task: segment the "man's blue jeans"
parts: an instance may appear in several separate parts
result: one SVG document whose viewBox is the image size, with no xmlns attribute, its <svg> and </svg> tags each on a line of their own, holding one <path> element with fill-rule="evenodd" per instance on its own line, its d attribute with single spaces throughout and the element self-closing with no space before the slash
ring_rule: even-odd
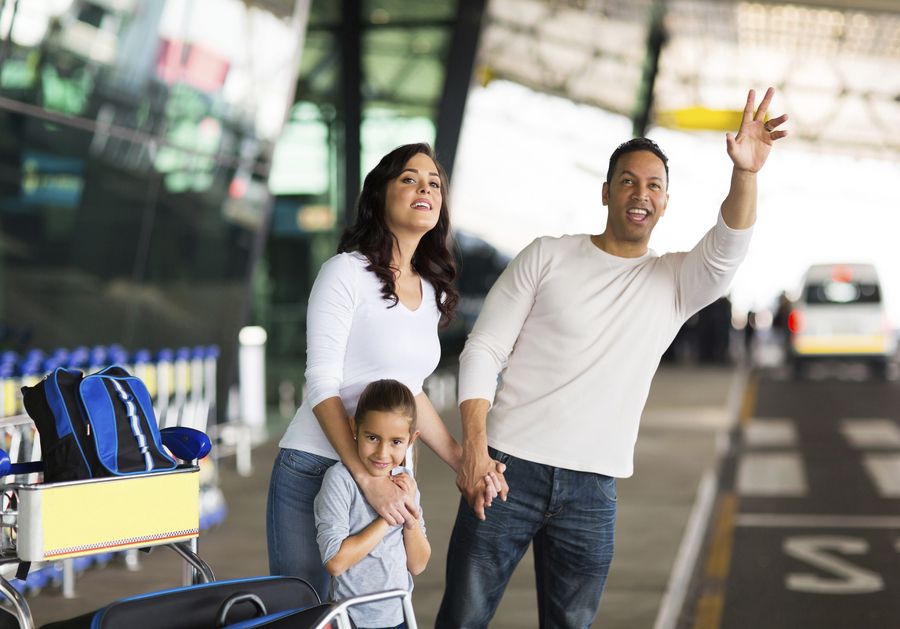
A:
<svg viewBox="0 0 900 629">
<path fill-rule="evenodd" d="M 473 629 L 487 627 L 494 614 L 513 570 L 533 541 L 540 628 L 589 628 L 596 614 L 613 555 L 616 508 L 615 478 L 597 474 L 570 470 L 530 462 L 490 448 L 491 457 L 507 465 L 505 474 L 510 490 L 508 501 L 495 500 L 486 511 L 487 520 L 479 521 L 463 498 L 460 503 L 448 550 L 446 588 L 436 622 L 436 629 Z"/>
<path fill-rule="evenodd" d="M 270 575 L 300 576 L 313 586 L 323 601 L 328 600 L 330 576 L 323 566 L 317 543 L 313 501 L 320 489 L 325 471 L 334 464 L 335 460 L 310 453 L 291 449 L 281 449 L 275 461 L 269 488 L 266 519 L 267 523 L 267 539 Z"/>
</svg>

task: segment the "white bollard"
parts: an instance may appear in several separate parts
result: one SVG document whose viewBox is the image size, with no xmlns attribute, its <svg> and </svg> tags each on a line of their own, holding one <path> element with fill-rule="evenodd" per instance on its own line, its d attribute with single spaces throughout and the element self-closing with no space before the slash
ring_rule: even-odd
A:
<svg viewBox="0 0 900 629">
<path fill-rule="evenodd" d="M 265 346 L 267 335 L 263 328 L 255 326 L 243 327 L 239 333 L 239 379 L 240 421 L 249 428 L 251 439 L 254 444 L 259 444 L 267 439 L 266 424 L 265 372 Z"/>
</svg>

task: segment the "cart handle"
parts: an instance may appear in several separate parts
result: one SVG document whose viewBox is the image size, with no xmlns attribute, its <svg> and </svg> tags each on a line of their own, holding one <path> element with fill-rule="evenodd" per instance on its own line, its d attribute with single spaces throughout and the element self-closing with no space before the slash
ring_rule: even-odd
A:
<svg viewBox="0 0 900 629">
<path fill-rule="evenodd" d="M 185 461 L 190 461 L 203 458 L 211 451 L 211 442 L 208 436 L 203 432 L 192 428 L 181 426 L 160 429 L 160 434 L 163 444 L 178 458 Z"/>
<path fill-rule="evenodd" d="M 11 459 L 6 451 L 0 449 L 0 477 L 10 475 L 18 475 L 29 474 L 43 471 L 44 467 L 43 462 L 39 461 L 20 463 L 12 463 Z"/>
</svg>

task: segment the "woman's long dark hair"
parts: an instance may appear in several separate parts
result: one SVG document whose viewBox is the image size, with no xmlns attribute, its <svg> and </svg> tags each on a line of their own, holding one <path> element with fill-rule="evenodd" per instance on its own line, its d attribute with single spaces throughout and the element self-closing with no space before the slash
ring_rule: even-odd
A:
<svg viewBox="0 0 900 629">
<path fill-rule="evenodd" d="M 396 238 L 385 223 L 387 183 L 400 176 L 409 160 L 417 154 L 424 154 L 433 160 L 438 170 L 441 183 L 442 203 L 437 224 L 421 238 L 410 264 L 416 272 L 430 282 L 434 289 L 437 307 L 441 314 L 441 322 L 444 327 L 452 319 L 459 295 L 452 284 L 456 276 L 456 263 L 450 249 L 450 228 L 447 175 L 437 160 L 433 150 L 427 143 L 401 145 L 389 153 L 366 176 L 356 207 L 356 218 L 354 224 L 345 230 L 338 245 L 338 253 L 357 251 L 366 256 L 369 261 L 368 270 L 376 274 L 382 284 L 382 294 L 386 300 L 393 302 L 390 307 L 396 306 L 399 301 L 395 288 L 394 271 L 391 267 L 393 249 Z"/>
</svg>

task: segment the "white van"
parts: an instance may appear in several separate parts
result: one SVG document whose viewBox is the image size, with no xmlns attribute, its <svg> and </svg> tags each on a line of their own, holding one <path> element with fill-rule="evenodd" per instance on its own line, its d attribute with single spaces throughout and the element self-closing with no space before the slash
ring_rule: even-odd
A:
<svg viewBox="0 0 900 629">
<path fill-rule="evenodd" d="M 875 267 L 869 264 L 818 264 L 810 267 L 804 277 L 802 292 L 789 316 L 788 325 L 790 334 L 789 355 L 796 376 L 802 375 L 808 362 L 823 359 L 843 359 L 867 362 L 876 376 L 884 379 L 897 348 L 897 341 L 884 309 L 880 285 Z"/>
</svg>

